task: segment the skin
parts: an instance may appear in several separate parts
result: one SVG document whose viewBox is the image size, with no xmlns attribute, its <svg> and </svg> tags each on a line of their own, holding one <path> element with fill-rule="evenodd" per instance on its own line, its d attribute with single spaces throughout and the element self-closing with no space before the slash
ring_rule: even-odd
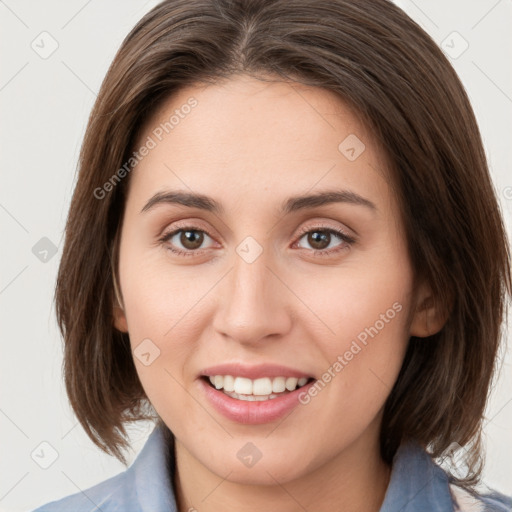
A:
<svg viewBox="0 0 512 512">
<path fill-rule="evenodd" d="M 293 83 L 267 83 L 242 75 L 212 85 L 187 87 L 168 99 L 146 124 L 139 138 L 139 148 L 156 127 L 193 96 L 199 103 L 132 171 L 120 238 L 119 281 L 123 307 L 115 307 L 115 328 L 128 333 L 134 350 L 147 337 L 160 349 L 160 355 L 147 367 L 134 357 L 137 372 L 149 400 L 176 437 L 177 474 L 174 479 L 179 510 L 217 511 L 296 510 L 332 511 L 342 503 L 347 511 L 379 511 L 389 480 L 390 468 L 380 459 L 378 437 L 384 403 L 400 370 L 409 337 L 431 335 L 443 326 L 439 313 L 432 309 L 428 286 L 415 284 L 397 206 L 384 156 L 356 115 L 332 92 Z M 299 405 L 286 418 L 263 425 L 240 425 L 221 416 L 203 397 L 197 377 L 209 365 L 235 361 L 284 364 L 320 378 L 365 328 L 371 326 L 396 302 L 403 308 L 307 405 Z M 291 196 L 331 189 L 348 189 L 375 203 L 376 209 L 349 203 L 335 203 L 282 215 L 277 208 Z M 162 204 L 140 213 L 153 194 L 168 190 L 202 193 L 221 203 L 225 211 L 221 214 L 174 204 Z M 357 239 L 351 245 L 328 233 L 324 249 L 299 231 L 302 227 L 314 232 L 322 228 L 340 229 Z M 350 133 L 356 135 L 367 147 L 355 161 L 348 160 L 337 148 Z M 204 237 L 199 249 L 179 234 L 166 241 L 159 241 L 166 232 L 191 226 L 202 231 Z M 247 263 L 235 250 L 250 235 L 264 251 L 253 263 Z M 251 469 L 242 464 L 236 454 L 248 441 L 257 446 L 263 457 Z M 170 246 L 192 253 L 183 257 L 170 252 Z"/>
</svg>

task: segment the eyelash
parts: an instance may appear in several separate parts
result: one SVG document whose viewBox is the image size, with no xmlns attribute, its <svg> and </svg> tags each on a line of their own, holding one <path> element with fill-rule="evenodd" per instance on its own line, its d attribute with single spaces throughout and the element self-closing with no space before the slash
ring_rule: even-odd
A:
<svg viewBox="0 0 512 512">
<path fill-rule="evenodd" d="M 296 243 L 305 235 L 312 232 L 319 232 L 328 233 L 336 236 L 349 246 L 353 245 L 356 241 L 355 239 L 344 232 L 330 227 L 320 226 L 316 226 L 312 228 L 302 228 L 299 233 Z M 158 241 L 162 243 L 166 243 L 175 235 L 181 232 L 188 231 L 202 232 L 212 238 L 208 232 L 196 226 L 189 225 L 187 226 L 181 227 L 163 235 Z M 331 256 L 334 254 L 347 249 L 346 245 L 342 244 L 334 249 L 312 249 L 313 253 L 322 257 Z M 203 250 L 183 250 L 174 248 L 169 245 L 165 248 L 178 256 L 193 256 L 201 253 Z"/>
</svg>

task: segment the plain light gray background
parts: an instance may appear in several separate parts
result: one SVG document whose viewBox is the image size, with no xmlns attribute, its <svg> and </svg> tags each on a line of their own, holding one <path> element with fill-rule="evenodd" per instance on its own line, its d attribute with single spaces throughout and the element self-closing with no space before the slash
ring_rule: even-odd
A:
<svg viewBox="0 0 512 512">
<path fill-rule="evenodd" d="M 0 218 L 2 234 L 0 297 L 2 338 L 0 416 L 0 511 L 30 510 L 43 503 L 77 492 L 124 470 L 124 466 L 95 447 L 78 424 L 69 406 L 61 378 L 62 344 L 56 325 L 52 300 L 56 274 L 61 253 L 63 229 L 74 183 L 76 163 L 88 116 L 108 66 L 124 37 L 143 14 L 156 5 L 156 1 L 49 0 L 44 2 L 7 0 L 0 2 L 1 65 L 0 69 L 1 163 Z M 510 233 L 512 224 L 511 127 L 512 122 L 511 31 L 512 3 L 508 0 L 430 0 L 397 0 L 398 4 L 444 48 L 468 91 L 481 128 L 496 188 Z M 512 369 L 509 343 L 499 380 L 492 395 L 484 429 L 487 449 L 486 484 L 512 495 Z M 150 424 L 142 424 L 130 430 L 133 443 L 130 463 L 144 443 L 151 429 Z"/>
</svg>

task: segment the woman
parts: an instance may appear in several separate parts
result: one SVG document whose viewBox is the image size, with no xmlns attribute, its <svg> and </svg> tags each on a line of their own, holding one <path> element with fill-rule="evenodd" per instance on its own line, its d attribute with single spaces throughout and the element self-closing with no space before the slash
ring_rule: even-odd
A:
<svg viewBox="0 0 512 512">
<path fill-rule="evenodd" d="M 512 500 L 500 494 L 480 495 L 474 490 L 481 470 L 480 428 L 498 349 L 506 299 L 511 289 L 508 245 L 474 115 L 458 76 L 433 41 L 399 9 L 386 0 L 237 0 L 162 1 L 126 37 L 108 72 L 91 115 L 81 153 L 79 177 L 70 209 L 56 292 L 57 312 L 65 343 L 65 377 L 68 396 L 82 426 L 100 448 L 124 461 L 125 423 L 154 417 L 158 425 L 130 469 L 92 488 L 41 507 L 39 511 L 78 510 L 316 510 L 398 511 L 449 510 L 509 510 Z M 463 463 L 445 471 L 434 462 L 462 455 Z"/>
</svg>

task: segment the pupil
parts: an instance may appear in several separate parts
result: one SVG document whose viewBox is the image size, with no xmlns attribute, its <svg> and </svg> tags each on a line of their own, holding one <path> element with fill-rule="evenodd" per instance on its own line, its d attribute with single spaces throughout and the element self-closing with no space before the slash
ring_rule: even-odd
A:
<svg viewBox="0 0 512 512">
<path fill-rule="evenodd" d="M 329 244 L 329 233 L 325 232 L 316 231 L 312 233 L 311 233 L 309 237 L 310 238 L 309 242 L 312 246 L 317 248 L 318 249 L 322 249 L 328 246 Z M 319 247 L 317 246 L 320 245 Z"/>
<path fill-rule="evenodd" d="M 183 245 L 189 249 L 195 249 L 201 246 L 203 238 L 203 234 L 197 231 L 190 230 L 183 232 L 180 240 Z"/>
</svg>

